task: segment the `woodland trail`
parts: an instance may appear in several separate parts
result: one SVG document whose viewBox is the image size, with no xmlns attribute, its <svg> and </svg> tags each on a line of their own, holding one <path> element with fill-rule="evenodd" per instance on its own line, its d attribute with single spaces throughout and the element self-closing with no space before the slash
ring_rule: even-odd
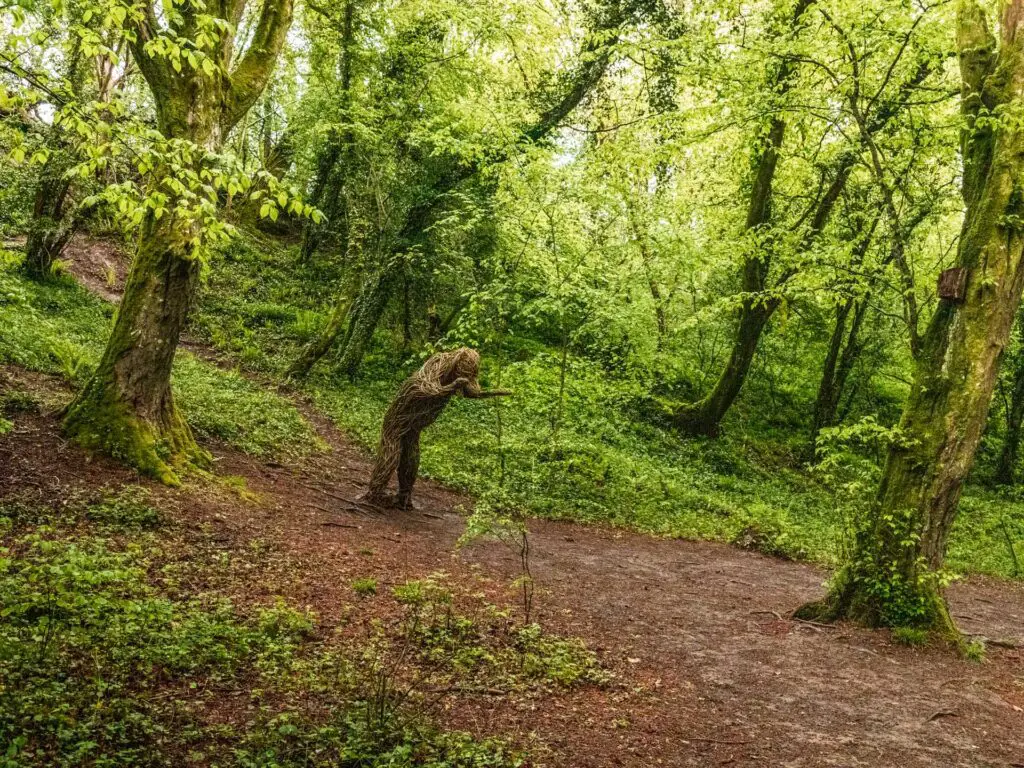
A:
<svg viewBox="0 0 1024 768">
<path fill-rule="evenodd" d="M 886 634 L 844 626 L 826 628 L 784 619 L 796 605 L 820 593 L 824 573 L 816 567 L 778 560 L 715 543 L 669 540 L 557 522 L 531 521 L 532 569 L 539 585 L 535 617 L 547 628 L 584 638 L 617 677 L 611 688 L 585 688 L 537 698 L 459 694 L 446 701 L 438 719 L 446 725 L 543 745 L 551 751 L 543 764 L 569 767 L 612 766 L 1024 766 L 1024 651 L 992 646 L 984 664 L 960 660 L 944 649 L 912 649 L 892 644 Z M 456 582 L 474 583 L 494 602 L 516 605 L 508 585 L 518 572 L 518 558 L 500 544 L 478 544 L 455 551 L 464 522 L 457 510 L 471 501 L 428 481 L 422 484 L 419 511 L 385 516 L 366 515 L 342 500 L 360 494 L 369 468 L 368 459 L 325 420 L 308 411 L 333 450 L 290 467 L 264 462 L 214 446 L 218 475 L 243 476 L 256 501 L 202 483 L 179 490 L 154 489 L 186 527 L 207 531 L 211 541 L 270 542 L 289 557 L 288 596 L 316 611 L 324 625 L 368 626 L 375 601 L 352 602 L 351 580 L 372 575 L 388 586 L 444 570 Z M 0 448 L 0 465 L 9 468 L 0 493 L 29 489 L 48 499 L 60 498 L 78 488 L 133 481 L 134 475 L 109 461 L 88 459 L 60 440 L 54 418 L 39 416 L 22 420 Z M 1024 622 L 1024 590 L 1018 585 L 975 579 L 951 589 L 954 612 L 968 631 L 997 638 L 1019 635 Z M 248 586 L 253 600 L 267 598 L 262 584 Z"/>
<path fill-rule="evenodd" d="M 534 616 L 545 628 L 583 638 L 615 676 L 615 684 L 531 697 L 455 694 L 445 700 L 437 718 L 445 725 L 543 746 L 543 764 L 568 768 L 675 766 L 941 766 L 1024 766 L 1024 649 L 990 645 L 985 662 L 968 662 L 941 648 L 915 649 L 893 644 L 887 634 L 848 626 L 826 627 L 786 619 L 794 607 L 821 594 L 825 571 L 812 565 L 787 562 L 717 543 L 671 540 L 568 523 L 530 520 L 531 567 L 538 586 Z M 195 482 L 180 490 L 150 486 L 185 529 L 201 531 L 209 542 L 269 542 L 287 556 L 288 572 L 281 585 L 248 584 L 249 597 L 257 601 L 281 592 L 318 613 L 323 626 L 367 627 L 385 609 L 380 601 L 353 601 L 352 579 L 372 576 L 389 586 L 444 570 L 453 582 L 469 584 L 493 602 L 514 606 L 517 598 L 509 586 L 519 573 L 518 556 L 500 543 L 480 543 L 456 550 L 471 499 L 425 480 L 417 488 L 422 510 L 374 516 L 347 502 L 363 491 L 369 472 L 369 458 L 308 404 L 298 403 L 332 450 L 292 465 L 264 462 L 214 444 L 217 475 L 243 477 L 252 495 L 227 492 L 215 482 Z M 27 416 L 0 445 L 0 496 L 27 491 L 51 502 L 77 490 L 139 480 L 113 461 L 88 458 L 60 438 L 54 416 Z M 1024 585 L 974 577 L 949 589 L 953 611 L 965 632 L 1019 642 L 1024 636 Z M 40 378 L 19 370 L 7 373 L 21 380 Z"/>
</svg>

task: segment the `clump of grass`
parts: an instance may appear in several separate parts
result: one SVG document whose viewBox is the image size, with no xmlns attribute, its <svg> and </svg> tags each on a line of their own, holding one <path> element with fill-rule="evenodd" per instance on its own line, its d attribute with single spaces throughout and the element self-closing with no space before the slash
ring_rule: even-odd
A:
<svg viewBox="0 0 1024 768">
<path fill-rule="evenodd" d="M 921 647 L 927 645 L 930 640 L 930 634 L 927 630 L 911 627 L 897 627 L 892 629 L 891 636 L 894 642 L 901 645 L 916 647 Z"/>
<path fill-rule="evenodd" d="M 159 509 L 151 504 L 149 492 L 145 488 L 135 485 L 127 485 L 117 492 L 106 495 L 103 500 L 87 507 L 86 515 L 88 519 L 101 525 L 122 530 L 153 530 L 164 523 L 163 515 Z"/>
<path fill-rule="evenodd" d="M 372 577 L 364 577 L 353 580 L 351 586 L 354 592 L 358 595 L 365 597 L 371 596 L 377 594 L 378 588 L 378 583 L 376 579 Z"/>
</svg>

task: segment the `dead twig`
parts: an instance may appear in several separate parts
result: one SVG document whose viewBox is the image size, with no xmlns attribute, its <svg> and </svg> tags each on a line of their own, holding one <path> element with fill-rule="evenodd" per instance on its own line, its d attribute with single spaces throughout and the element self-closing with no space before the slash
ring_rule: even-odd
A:
<svg viewBox="0 0 1024 768">
<path fill-rule="evenodd" d="M 699 742 L 726 745 L 747 745 L 753 743 L 753 740 L 726 740 L 703 737 L 695 737 L 687 736 L 682 738 L 682 740 L 687 741 Z"/>
<path fill-rule="evenodd" d="M 837 626 L 833 624 L 829 624 L 792 617 L 791 620 L 799 624 L 808 625 L 814 627 L 825 629 L 833 630 L 837 629 Z"/>
<path fill-rule="evenodd" d="M 455 693 L 462 694 L 500 696 L 505 696 L 509 694 L 509 691 L 495 688 L 455 685 L 445 687 L 429 689 L 425 689 L 425 692 L 442 695 Z"/>
</svg>

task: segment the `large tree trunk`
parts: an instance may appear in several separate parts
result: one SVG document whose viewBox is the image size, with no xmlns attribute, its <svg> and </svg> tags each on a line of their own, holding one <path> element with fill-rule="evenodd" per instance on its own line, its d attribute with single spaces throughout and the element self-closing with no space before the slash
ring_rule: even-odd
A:
<svg viewBox="0 0 1024 768">
<path fill-rule="evenodd" d="M 197 447 L 189 427 L 176 407 L 171 389 L 170 376 L 178 339 L 186 321 L 199 272 L 199 264 L 174 245 L 177 239 L 174 220 L 168 216 L 158 222 L 150 218 L 141 237 L 110 339 L 95 374 L 68 409 L 64 425 L 67 434 L 88 448 L 103 451 L 166 483 L 177 483 L 176 469 L 184 462 L 206 463 L 208 456 Z"/>
<path fill-rule="evenodd" d="M 984 12 L 970 0 L 961 0 L 958 16 L 958 43 L 964 88 L 962 100 L 967 126 L 963 138 L 965 216 L 958 248 L 957 265 L 966 271 L 964 298 L 942 298 L 930 322 L 916 361 L 913 385 L 900 422 L 901 438 L 891 447 L 871 514 L 858 534 L 851 558 L 835 579 L 826 600 L 803 607 L 798 615 L 823 619 L 849 618 L 873 626 L 915 626 L 960 639 L 941 593 L 941 568 L 963 483 L 971 467 L 989 409 L 999 365 L 1024 288 L 1024 235 L 1017 224 L 1024 210 L 1024 137 L 1014 122 L 992 131 L 990 123 L 973 122 L 981 108 L 998 113 L 999 106 L 1017 102 L 1024 93 L 1024 0 L 1006 3 L 1001 27 L 1002 45 L 997 55 Z"/>
<path fill-rule="evenodd" d="M 66 410 L 64 428 L 69 436 L 87 447 L 104 451 L 167 483 L 178 483 L 178 468 L 191 463 L 206 464 L 207 455 L 198 448 L 184 419 L 175 406 L 170 381 L 173 358 L 194 296 L 200 265 L 195 243 L 203 225 L 198 219 L 185 221 L 168 212 L 158 219 L 151 213 L 146 217 L 111 335 L 96 372 Z M 169 58 L 150 54 L 146 44 L 162 33 L 156 8 L 142 3 L 131 43 L 133 56 L 153 93 L 159 130 L 165 138 L 182 140 L 213 153 L 264 90 L 291 22 L 292 0 L 263 0 L 247 49 L 237 62 L 233 61 L 234 40 L 228 35 L 220 39 L 216 51 L 220 71 L 208 76 L 202 69 L 174 68 Z M 236 26 L 245 12 L 246 0 L 214 4 L 212 10 Z M 181 10 L 186 29 L 195 29 L 197 7 L 186 4 Z M 175 210 L 173 198 L 165 208 Z"/>
</svg>

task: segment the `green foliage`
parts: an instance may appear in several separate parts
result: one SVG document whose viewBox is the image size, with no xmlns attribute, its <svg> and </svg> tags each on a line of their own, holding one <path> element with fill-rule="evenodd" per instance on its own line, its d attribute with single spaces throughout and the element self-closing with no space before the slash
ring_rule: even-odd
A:
<svg viewBox="0 0 1024 768">
<path fill-rule="evenodd" d="M 928 631 L 911 627 L 897 627 L 891 630 L 891 636 L 894 641 L 899 644 L 914 647 L 922 647 L 927 645 L 931 639 L 931 635 Z"/>
<path fill-rule="evenodd" d="M 259 665 L 267 658 L 294 652 L 298 638 L 289 632 L 274 635 L 238 619 L 228 602 L 176 604 L 157 594 L 146 582 L 147 560 L 137 547 L 117 552 L 101 539 L 55 539 L 51 529 L 42 528 L 11 541 L 0 556 L 0 594 L 4 608 L 0 622 L 0 741 L 8 745 L 5 766 L 72 765 L 98 761 L 108 765 L 171 764 L 168 746 L 187 743 L 189 729 L 176 722 L 176 706 L 157 695 L 169 685 L 220 687 L 235 677 L 244 666 Z"/>
<path fill-rule="evenodd" d="M 581 640 L 550 635 L 535 623 L 517 627 L 511 623 L 509 613 L 487 604 L 470 614 L 461 613 L 456 606 L 451 593 L 444 584 L 444 574 L 435 574 L 425 579 L 411 581 L 393 588 L 394 597 L 406 607 L 400 634 L 386 643 L 390 653 L 402 653 L 402 649 L 410 648 L 434 674 L 433 687 L 468 685 L 485 691 L 489 687 L 503 690 L 544 685 L 572 687 L 590 684 L 606 685 L 612 677 L 602 668 L 595 654 Z"/>
<path fill-rule="evenodd" d="M 60 376 L 73 385 L 81 385 L 98 361 L 105 338 L 109 332 L 112 308 L 77 285 L 71 278 L 65 276 L 41 286 L 19 276 L 10 261 L 0 267 L 0 363 L 14 363 L 29 369 Z M 287 399 L 245 378 L 236 371 L 228 371 L 185 352 L 176 359 L 173 381 L 175 396 L 192 428 L 201 436 L 216 438 L 256 456 L 303 455 L 323 448 L 310 425 Z"/>
<path fill-rule="evenodd" d="M 357 594 L 365 597 L 377 594 L 378 584 L 377 579 L 370 577 L 364 577 L 354 580 L 351 584 L 352 589 Z"/>
<path fill-rule="evenodd" d="M 218 765 L 388 768 L 422 766 L 437 768 L 511 768 L 522 763 L 504 744 L 434 727 L 413 702 L 389 698 L 381 717 L 367 718 L 368 704 L 378 694 L 369 672 L 383 663 L 372 646 L 358 651 L 322 646 L 315 617 L 282 601 L 241 611 L 223 596 L 176 591 L 172 596 L 149 580 L 156 573 L 162 586 L 176 583 L 159 533 L 143 533 L 139 518 L 162 517 L 143 490 L 127 487 L 85 508 L 86 517 L 117 538 L 75 534 L 74 504 L 57 510 L 36 508 L 31 502 L 6 501 L 0 508 L 0 741 L 6 747 L 0 763 L 7 768 L 95 765 L 116 766 L 180 766 L 181 755 Z M 209 719 L 208 711 L 230 702 L 250 702 L 251 713 L 229 717 L 230 726 Z M 202 583 L 215 575 L 210 566 L 189 557 L 189 572 Z"/>
<path fill-rule="evenodd" d="M 149 492 L 140 486 L 125 486 L 119 492 L 107 495 L 101 502 L 89 506 L 86 515 L 88 519 L 102 526 L 123 530 L 150 530 L 159 527 L 164 521 L 159 509 L 149 503 Z"/>
</svg>

